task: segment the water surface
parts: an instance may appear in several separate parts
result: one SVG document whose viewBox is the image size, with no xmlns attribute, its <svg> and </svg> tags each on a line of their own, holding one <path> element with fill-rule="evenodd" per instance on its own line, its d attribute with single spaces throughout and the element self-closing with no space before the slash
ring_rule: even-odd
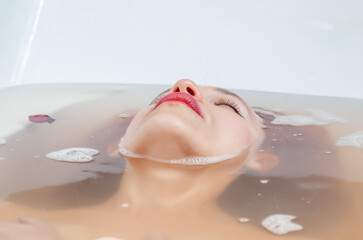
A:
<svg viewBox="0 0 363 240">
<path fill-rule="evenodd" d="M 266 138 L 259 151 L 277 156 L 280 164 L 265 173 L 242 168 L 235 172 L 235 179 L 214 199 L 209 199 L 205 204 L 208 208 L 196 202 L 194 207 L 184 206 L 182 202 L 179 209 L 164 211 L 168 207 L 156 209 L 149 199 L 144 199 L 140 206 L 122 197 L 116 197 L 119 190 L 128 187 L 126 180 L 132 171 L 126 160 L 114 152 L 133 114 L 139 109 L 147 105 L 154 97 L 169 86 L 98 84 L 43 84 L 14 87 L 0 91 L 1 110 L 0 145 L 0 219 L 15 221 L 18 214 L 26 213 L 56 226 L 57 230 L 65 232 L 64 236 L 72 236 L 81 239 L 95 239 L 107 236 L 123 239 L 194 239 L 240 239 L 245 237 L 255 239 L 363 239 L 363 231 L 360 224 L 363 219 L 363 150 L 358 143 L 362 140 L 363 121 L 362 100 L 259 92 L 235 90 L 241 97 L 252 106 L 264 121 Z M 87 161 L 75 163 L 50 159 L 47 154 L 57 151 L 77 147 L 98 150 Z M 278 219 L 289 219 L 299 226 L 280 235 L 263 225 L 265 218 L 277 215 L 292 216 Z M 51 123 L 33 123 L 28 120 L 28 115 L 47 114 L 56 120 Z M 346 139 L 353 134 L 356 138 L 352 140 Z M 201 171 L 196 168 L 189 171 Z"/>
</svg>

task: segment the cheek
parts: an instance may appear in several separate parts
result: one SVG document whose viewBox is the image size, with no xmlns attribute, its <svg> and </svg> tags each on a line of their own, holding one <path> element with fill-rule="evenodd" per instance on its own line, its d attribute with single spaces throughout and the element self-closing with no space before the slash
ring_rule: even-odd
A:
<svg viewBox="0 0 363 240">
<path fill-rule="evenodd" d="M 224 115 L 223 117 L 219 118 L 218 125 L 219 130 L 219 134 L 223 140 L 228 142 L 229 146 L 233 146 L 235 148 L 241 148 L 248 147 L 251 143 L 253 139 L 252 140 L 252 135 L 251 130 L 246 121 L 238 116 L 228 116 Z"/>
<path fill-rule="evenodd" d="M 144 109 L 140 111 L 139 111 L 132 120 L 126 131 L 124 138 L 131 136 L 137 132 L 142 124 L 144 120 L 144 117 L 147 111 L 149 111 L 148 109 Z"/>
</svg>

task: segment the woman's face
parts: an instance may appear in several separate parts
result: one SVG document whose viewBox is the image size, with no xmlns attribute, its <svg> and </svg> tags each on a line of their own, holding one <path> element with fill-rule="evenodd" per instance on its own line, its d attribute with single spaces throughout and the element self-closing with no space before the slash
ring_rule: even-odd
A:
<svg viewBox="0 0 363 240">
<path fill-rule="evenodd" d="M 258 144 L 263 137 L 259 120 L 255 114 L 245 102 L 238 96 L 226 90 L 212 87 L 197 86 L 192 80 L 182 79 L 177 82 L 172 88 L 162 93 L 154 99 L 150 105 L 141 111 L 135 116 L 127 130 L 122 142 L 122 147 L 128 151 L 146 158 L 162 160 L 171 160 L 192 157 L 217 157 L 229 155 L 237 155 L 253 145 Z"/>
</svg>

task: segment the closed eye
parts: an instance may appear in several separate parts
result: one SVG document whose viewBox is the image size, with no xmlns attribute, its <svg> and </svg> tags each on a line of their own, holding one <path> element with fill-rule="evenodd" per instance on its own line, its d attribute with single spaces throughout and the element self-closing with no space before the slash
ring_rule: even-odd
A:
<svg viewBox="0 0 363 240">
<path fill-rule="evenodd" d="M 240 116 L 243 118 L 244 118 L 244 117 L 241 112 L 240 107 L 234 102 L 228 99 L 220 99 L 214 104 L 217 106 L 226 106 L 230 108 Z"/>
</svg>

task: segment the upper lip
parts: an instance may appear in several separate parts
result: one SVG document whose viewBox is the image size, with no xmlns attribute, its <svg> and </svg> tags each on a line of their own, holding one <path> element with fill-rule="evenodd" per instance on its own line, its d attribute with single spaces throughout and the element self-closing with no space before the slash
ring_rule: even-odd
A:
<svg viewBox="0 0 363 240">
<path fill-rule="evenodd" d="M 181 92 L 174 92 L 167 95 L 160 99 L 154 108 L 155 109 L 161 104 L 165 102 L 170 101 L 180 102 L 186 105 L 202 117 L 202 113 L 201 112 L 200 107 L 197 101 L 194 97 L 187 93 Z"/>
</svg>

